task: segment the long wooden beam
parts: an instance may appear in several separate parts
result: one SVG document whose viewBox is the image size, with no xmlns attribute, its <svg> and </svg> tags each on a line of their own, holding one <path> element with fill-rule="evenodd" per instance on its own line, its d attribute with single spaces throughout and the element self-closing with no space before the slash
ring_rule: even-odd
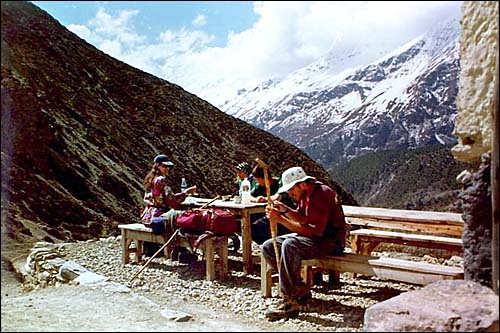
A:
<svg viewBox="0 0 500 333">
<path fill-rule="evenodd" d="M 405 210 L 397 209 L 392 209 L 372 207 L 366 207 L 343 205 L 344 213 L 346 217 L 365 218 L 371 219 L 392 220 L 397 220 L 426 223 L 440 223 L 462 225 L 463 227 L 463 220 L 461 214 L 457 213 L 440 212 L 430 211 Z"/>
</svg>

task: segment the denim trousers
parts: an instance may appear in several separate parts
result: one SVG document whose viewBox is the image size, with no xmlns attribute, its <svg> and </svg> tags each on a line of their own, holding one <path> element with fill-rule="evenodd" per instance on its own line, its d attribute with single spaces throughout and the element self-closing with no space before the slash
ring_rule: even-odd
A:
<svg viewBox="0 0 500 333">
<path fill-rule="evenodd" d="M 340 242 L 330 238 L 301 236 L 295 233 L 291 233 L 276 237 L 277 246 L 280 258 L 279 281 L 280 289 L 283 294 L 288 296 L 297 297 L 303 295 L 298 295 L 298 287 L 304 284 L 300 276 L 301 266 L 301 261 L 311 259 L 318 258 L 325 255 L 341 254 L 343 251 L 343 246 Z M 272 239 L 267 239 L 261 246 L 263 255 L 266 261 L 277 271 L 276 257 Z"/>
</svg>

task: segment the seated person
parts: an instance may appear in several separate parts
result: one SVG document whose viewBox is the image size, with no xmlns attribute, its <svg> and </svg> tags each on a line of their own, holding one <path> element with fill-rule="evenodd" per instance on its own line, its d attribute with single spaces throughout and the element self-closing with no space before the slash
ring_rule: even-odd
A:
<svg viewBox="0 0 500 333">
<path fill-rule="evenodd" d="M 255 188 L 256 184 L 256 183 L 252 174 L 252 170 L 250 165 L 246 162 L 242 162 L 236 166 L 236 178 L 235 182 L 237 191 L 236 194 L 237 195 L 241 196 L 241 183 L 246 177 L 250 182 L 251 186 L 250 187 L 250 191 L 251 191 Z"/>
<path fill-rule="evenodd" d="M 259 244 L 259 245 L 271 237 L 269 218 L 263 213 L 251 214 L 251 230 L 252 240 Z M 252 198 L 251 199 L 252 202 L 267 202 L 267 196 L 265 182 L 264 169 L 257 164 L 252 171 L 252 173 L 257 184 L 256 188 L 251 193 Z M 290 207 L 295 208 L 296 206 L 294 202 L 288 194 L 289 193 L 278 193 L 278 190 L 281 186 L 281 178 L 272 177 L 269 173 L 268 179 L 270 188 L 271 199 L 274 201 L 277 200 L 285 203 Z M 291 232 L 286 227 L 281 224 L 278 224 L 278 235 L 286 234 Z"/>
<path fill-rule="evenodd" d="M 254 178 L 251 172 L 252 170 L 250 165 L 246 162 L 243 162 L 236 165 L 235 194 L 236 195 L 241 197 L 241 183 L 246 177 L 250 183 L 250 192 L 254 189 L 256 185 Z M 241 243 L 238 236 L 234 235 L 229 237 L 230 241 L 229 242 L 229 247 L 231 251 L 236 252 L 239 250 Z M 237 218 L 241 218 L 238 215 Z"/>
<path fill-rule="evenodd" d="M 141 220 L 145 225 L 149 225 L 153 218 L 162 216 L 165 220 L 165 230 L 168 237 L 173 234 L 175 227 L 175 219 L 180 212 L 177 208 L 187 195 L 195 192 L 197 188 L 195 185 L 187 189 L 185 193 L 174 193 L 168 182 L 168 174 L 174 165 L 165 154 L 160 154 L 155 157 L 152 168 L 146 176 L 143 182 L 144 186 L 145 194 L 143 199 L 146 207 L 141 215 Z"/>
</svg>

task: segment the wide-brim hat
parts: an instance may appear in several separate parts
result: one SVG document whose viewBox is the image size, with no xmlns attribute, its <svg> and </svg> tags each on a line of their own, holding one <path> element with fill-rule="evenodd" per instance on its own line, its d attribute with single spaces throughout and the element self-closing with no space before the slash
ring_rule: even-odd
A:
<svg viewBox="0 0 500 333">
<path fill-rule="evenodd" d="M 163 154 L 158 154 L 154 159 L 154 163 L 160 163 L 164 165 L 169 167 L 173 167 L 174 165 L 167 156 Z"/>
<path fill-rule="evenodd" d="M 282 177 L 282 183 L 283 185 L 278 189 L 278 193 L 282 193 L 286 192 L 292 188 L 292 187 L 298 183 L 305 181 L 309 179 L 315 179 L 314 177 L 306 175 L 305 171 L 300 167 L 292 167 L 283 172 Z"/>
</svg>

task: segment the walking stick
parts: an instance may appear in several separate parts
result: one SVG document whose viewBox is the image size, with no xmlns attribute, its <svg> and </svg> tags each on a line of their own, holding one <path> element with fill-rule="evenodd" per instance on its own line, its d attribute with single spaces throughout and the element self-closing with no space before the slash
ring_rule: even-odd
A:
<svg viewBox="0 0 500 333">
<path fill-rule="evenodd" d="M 280 259 L 279 254 L 276 237 L 277 237 L 277 223 L 270 220 L 269 219 L 270 225 L 270 230 L 273 243 L 273 245 L 275 253 L 278 272 L 279 274 L 280 270 Z M 258 158 L 256 158 L 256 162 L 260 165 L 259 166 L 263 168 L 264 172 L 264 178 L 266 190 L 267 200 L 269 206 L 272 207 L 273 205 L 270 192 L 270 188 L 268 176 L 268 166 L 265 162 Z"/>
<path fill-rule="evenodd" d="M 171 242 L 178 233 L 179 231 L 179 229 L 177 229 L 168 240 L 159 250 L 151 256 L 145 264 L 141 267 L 139 271 L 137 271 L 134 275 L 129 281 L 128 283 L 130 284 L 146 267 L 152 260 L 155 257 Z"/>
<path fill-rule="evenodd" d="M 205 204 L 198 209 L 202 209 L 205 208 L 215 201 L 221 196 L 219 195 L 217 195 L 217 196 Z"/>
</svg>

